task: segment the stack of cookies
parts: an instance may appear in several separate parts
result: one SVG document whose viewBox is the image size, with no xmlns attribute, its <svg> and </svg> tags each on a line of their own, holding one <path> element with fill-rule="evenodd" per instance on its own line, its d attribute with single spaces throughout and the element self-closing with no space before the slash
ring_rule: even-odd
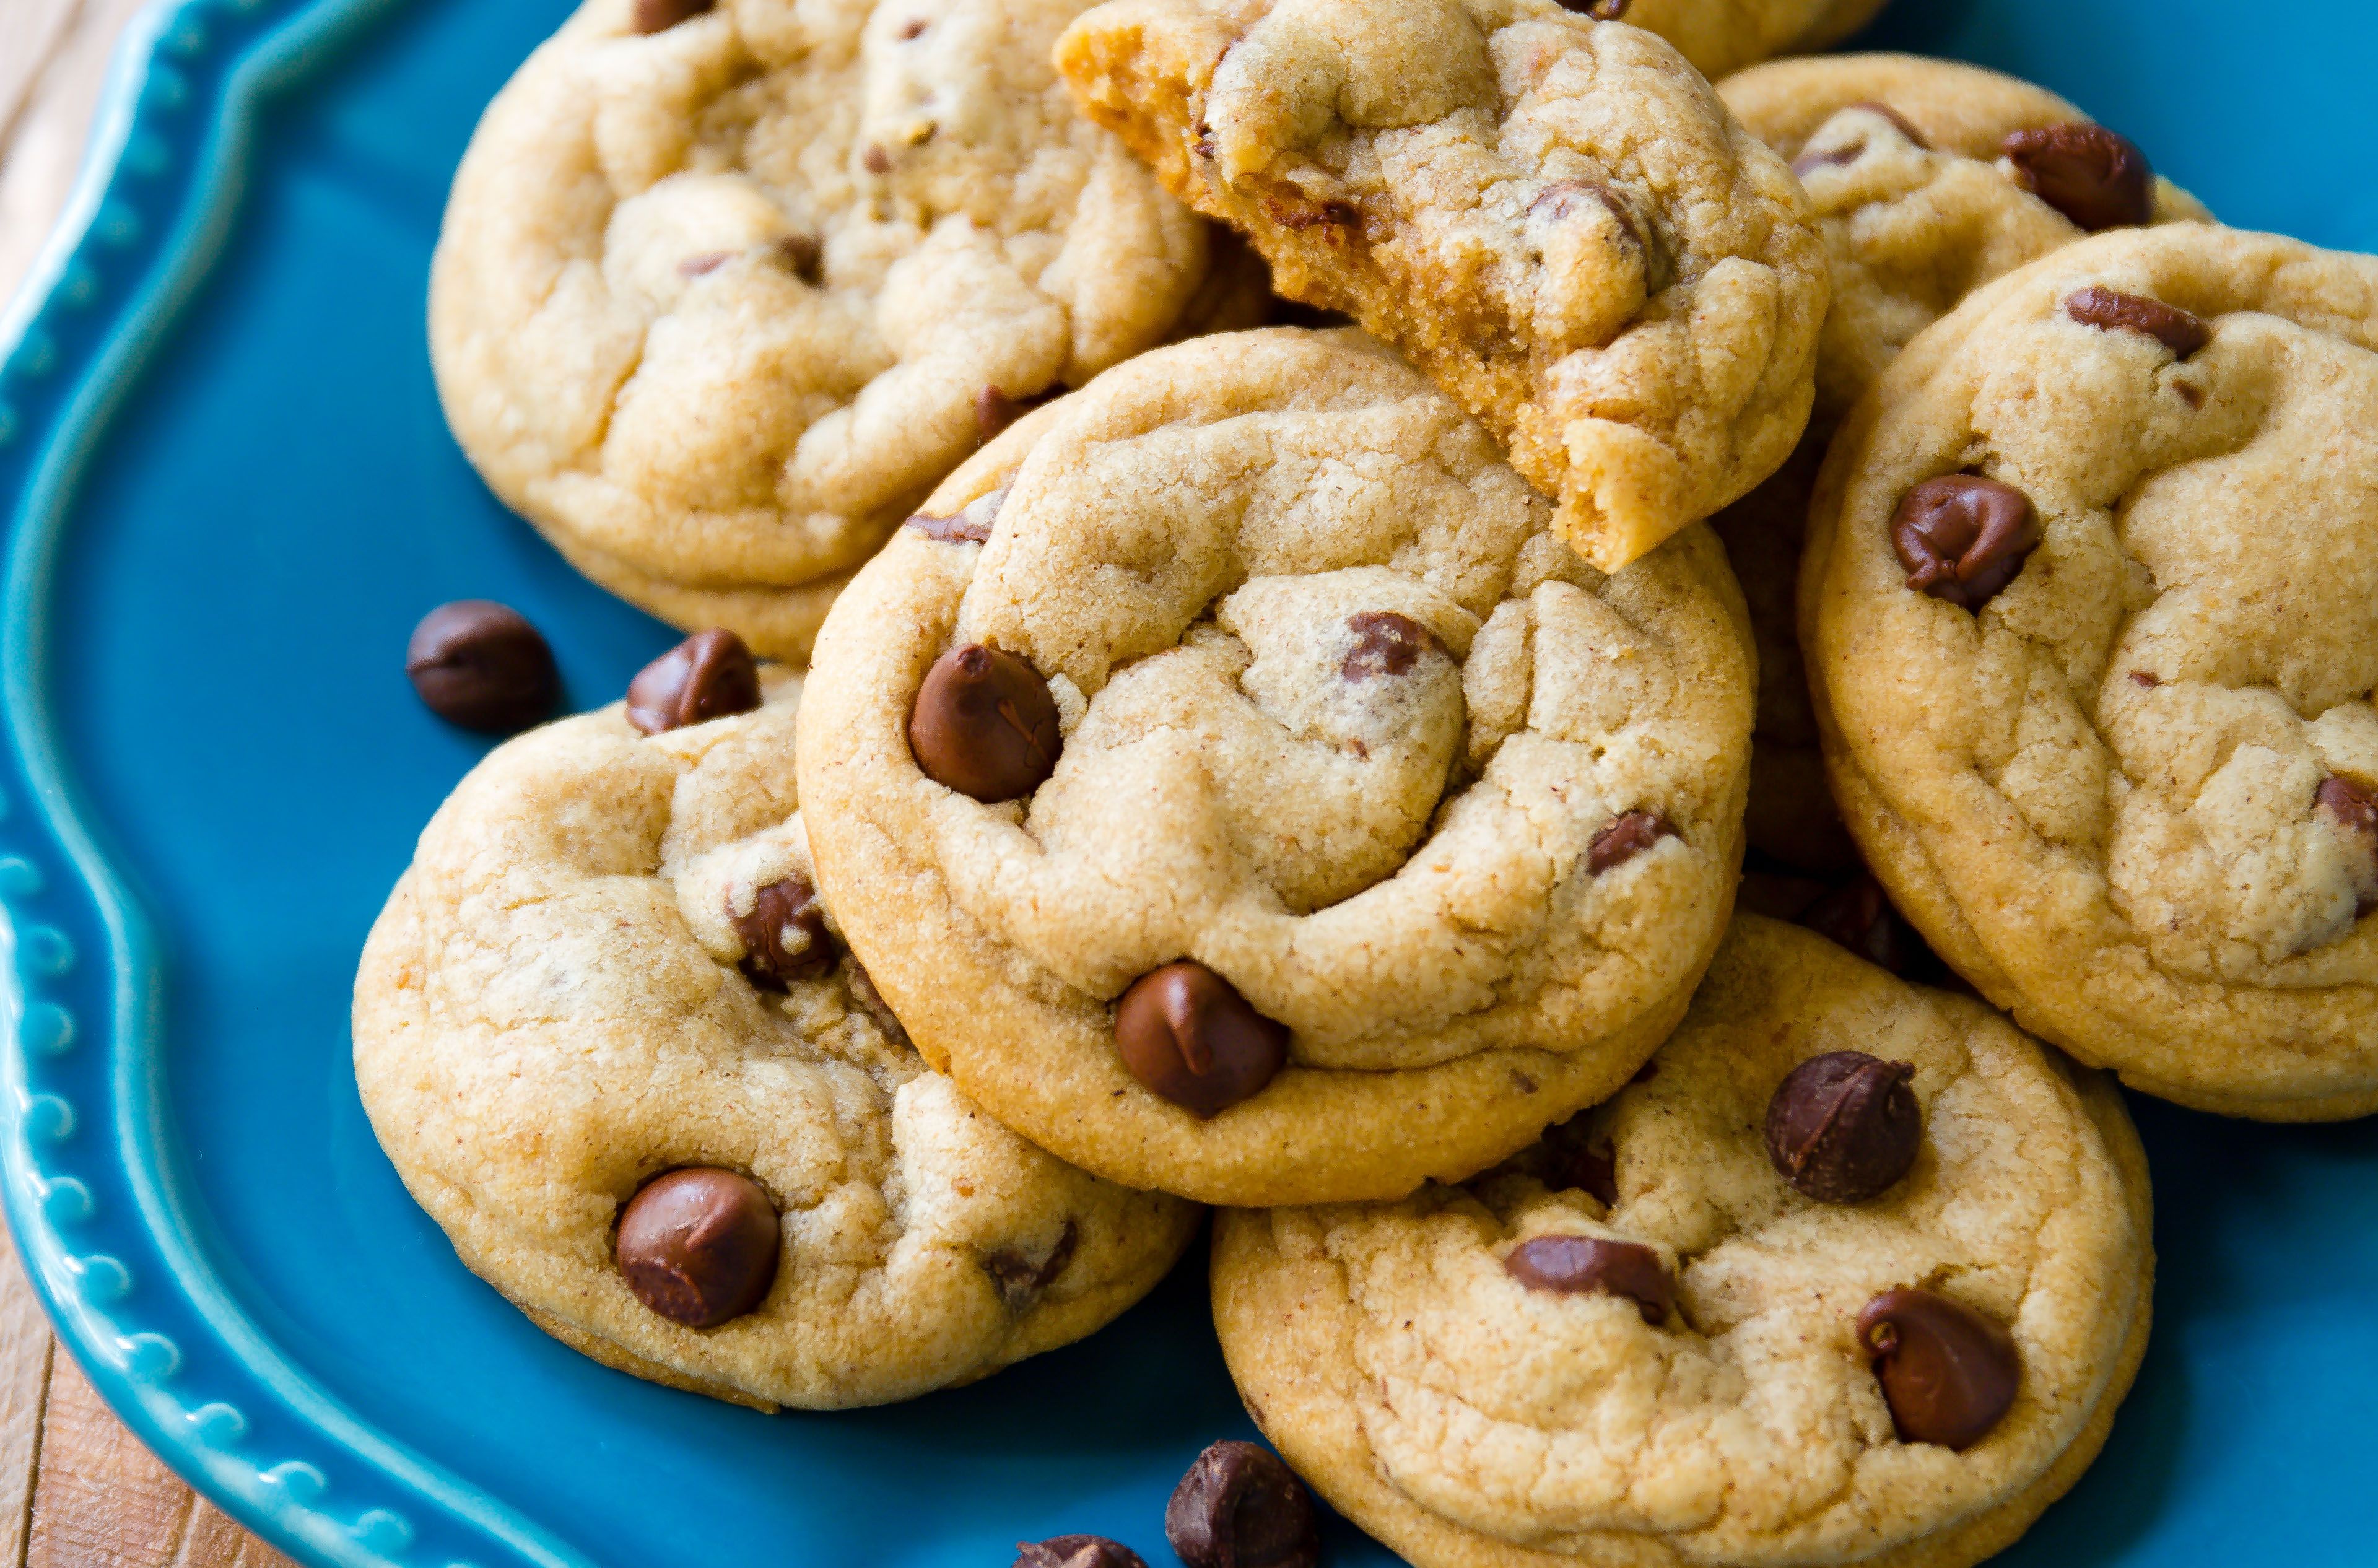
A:
<svg viewBox="0 0 2378 1568">
<path fill-rule="evenodd" d="M 2114 1082 L 2220 1113 L 2308 1120 L 2378 1107 L 2378 262 L 2216 226 L 2132 144 L 2046 91 L 1976 67 L 1894 55 L 1758 59 L 1833 41 L 1870 2 L 1329 0 L 592 0 L 495 102 L 459 174 L 433 280 L 431 343 L 450 422 L 489 483 L 590 577 L 693 632 L 609 706 L 510 739 L 440 808 L 372 934 L 356 987 L 356 1071 L 382 1144 L 466 1262 L 560 1339 L 635 1374 L 757 1406 L 854 1406 L 948 1387 L 1098 1330 L 1172 1267 L 1211 1204 L 1214 1322 L 1265 1448 L 1218 1443 L 1183 1480 L 1166 1533 L 1194 1568 L 1300 1568 L 1318 1550 L 1303 1483 L 1420 1568 L 1973 1562 L 2012 1541 L 2095 1457 L 2144 1350 L 2152 1281 L 2147 1167 Z M 440 712 L 508 730 L 550 711 L 552 660 L 520 616 L 474 603 L 425 621 L 410 667 Z M 1023 1549 L 1029 1568 L 1134 1568 L 1116 1542 L 1066 1536 Z"/>
</svg>

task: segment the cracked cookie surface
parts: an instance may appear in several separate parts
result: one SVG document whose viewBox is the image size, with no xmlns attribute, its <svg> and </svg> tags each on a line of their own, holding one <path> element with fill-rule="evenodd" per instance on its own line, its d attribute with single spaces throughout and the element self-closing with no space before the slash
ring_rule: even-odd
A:
<svg viewBox="0 0 2378 1568">
<path fill-rule="evenodd" d="M 1722 928 L 1736 873 L 1751 682 L 1738 594 L 1707 531 L 1692 528 L 1622 573 L 1594 572 L 1545 529 L 1550 510 L 1449 398 L 1359 332 L 1280 329 L 1199 340 L 1144 356 L 1021 423 L 953 476 L 926 509 L 944 521 L 904 531 L 855 581 L 821 637 L 799 761 L 811 835 L 848 937 L 926 1054 L 979 1102 L 1043 1146 L 1116 1180 L 1242 1203 L 1403 1194 L 1427 1177 L 1468 1175 L 1621 1084 L 1675 1020 Z M 1258 1091 L 1203 1119 L 1147 1087 L 1118 1054 L 1116 999 L 1141 977 L 1185 958 L 1288 1032 L 1285 1066 Z M 935 781 L 910 747 L 929 671 L 983 643 L 1049 687 L 1055 770 L 992 805 Z"/>
<path fill-rule="evenodd" d="M 1612 570 L 1742 494 L 1783 461 L 1804 425 L 1826 284 L 1824 257 L 1787 168 L 1735 121 L 1704 81 L 1666 43 L 1639 29 L 1576 17 L 1548 0 L 1112 0 L 1075 22 L 1058 43 L 1058 63 L 1090 116 L 1118 131 L 1179 196 L 1251 235 L 1285 294 L 1350 314 L 1410 355 L 1507 444 L 1516 469 L 1559 502 L 1555 526 L 1587 561 Z"/>
<path fill-rule="evenodd" d="M 904 514 L 1025 400 L 1064 387 L 1161 340 L 1199 309 L 1208 265 L 1206 225 L 1158 186 L 1112 137 L 1078 120 L 1047 55 L 1082 0 L 733 0 L 649 35 L 635 31 L 629 0 L 592 0 L 525 64 L 490 106 L 458 172 L 431 275 L 431 341 L 441 397 L 458 440 L 493 488 L 595 581 L 689 628 L 725 624 L 763 652 L 803 657 L 832 594 Z"/>
<path fill-rule="evenodd" d="M 615 707 L 553 724 L 498 748 L 441 807 L 369 938 L 355 988 L 355 1069 L 365 1105 L 389 1158 L 467 1263 L 556 1336 L 612 1367 L 744 1404 L 835 1407 L 890 1401 L 973 1379 L 1096 1330 L 1153 1287 L 1185 1246 L 1197 1217 L 1191 1204 L 1113 1186 L 1064 1165 L 1004 1130 L 923 1062 L 847 952 L 822 974 L 761 988 L 739 967 L 751 956 L 740 931 L 766 886 L 811 872 L 790 779 L 799 680 L 772 668 L 759 710 L 646 737 Z M 730 1170 L 755 1179 L 778 1214 L 782 1238 L 773 1285 L 755 1309 L 700 1331 L 648 1310 L 613 1263 L 620 1207 L 656 1174 L 689 1167 Z"/>
<path fill-rule="evenodd" d="M 1687 1017 L 1639 1082 L 1503 1167 L 1459 1188 L 1431 1186 L 1403 1203 L 1226 1212 L 1217 1221 L 1212 1287 L 1218 1328 L 1235 1381 L 1264 1433 L 1331 1502 L 1419 1568 L 1803 1564 L 1961 1568 L 2008 1544 L 2080 1475 L 2101 1444 L 2145 1345 L 2151 1292 L 2150 1201 L 2144 1156 L 2111 1082 L 2065 1062 L 1976 1001 L 1904 985 L 1809 932 L 1738 916 Z M 1913 1167 L 1882 1195 L 1855 1204 L 1816 1202 L 1786 1184 L 1760 1138 L 1770 1095 L 1798 1063 L 1847 1049 L 1910 1063 L 1925 1129 Z M 1984 1437 L 1961 1450 L 1903 1439 L 1858 1339 L 1860 1314 L 1878 1295 L 1915 1286 L 1939 1292 L 2006 1329 L 2021 1369 L 2012 1405 Z M 1616 1293 L 1544 1289 L 1517 1256 L 1555 1236 L 1630 1242 L 1653 1253 L 1673 1295 L 1659 1313 Z"/>
<path fill-rule="evenodd" d="M 2378 894 L 2378 262 L 2270 236 L 2179 223 L 2099 236 L 2065 248 L 1988 286 L 1912 343 L 1836 437 L 1812 511 L 1799 607 L 1829 769 L 1852 831 L 1895 901 L 1957 971 L 2032 1030 L 2144 1089 L 2208 1109 L 2285 1120 L 2360 1114 L 2378 1106 L 2378 922 L 2361 916 Z M 1991 568 L 2004 586 L 1976 596 L 1946 578 L 1944 512 L 1919 514 L 1945 487 L 1972 497 L 1968 530 L 1997 507 L 2028 508 L 2036 546 Z"/>
</svg>

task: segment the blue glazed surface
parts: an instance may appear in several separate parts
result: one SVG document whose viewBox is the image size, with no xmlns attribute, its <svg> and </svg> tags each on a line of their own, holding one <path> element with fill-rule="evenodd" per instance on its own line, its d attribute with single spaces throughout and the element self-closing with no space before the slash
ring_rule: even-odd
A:
<svg viewBox="0 0 2378 1568">
<path fill-rule="evenodd" d="M 185 0 L 135 30 L 83 193 L 40 278 L 0 322 L 0 516 L 7 526 L 0 678 L 10 751 L 0 762 L 0 997 L 12 1027 L 0 1060 L 0 1182 L 18 1243 L 73 1351 L 141 1436 L 234 1514 L 307 1562 L 438 1564 L 863 1562 L 898 1568 L 1001 1564 L 1015 1539 L 1085 1529 L 1117 1536 L 1162 1563 L 1161 1501 L 1191 1455 L 1213 1437 L 1252 1434 L 1220 1370 L 1195 1261 L 1114 1330 L 975 1387 L 880 1411 L 766 1418 L 607 1373 L 543 1336 L 462 1269 L 378 1152 L 353 1089 L 345 1011 L 354 953 L 419 825 L 482 748 L 422 712 L 399 670 L 404 634 L 426 606 L 463 594 L 510 601 L 547 629 L 579 703 L 607 700 L 670 635 L 581 582 L 484 492 L 447 437 L 432 395 L 420 327 L 426 263 L 446 183 L 480 106 L 566 9 L 558 0 Z M 2246 1127 L 2139 1104 L 2157 1181 L 2158 1327 L 2137 1388 L 2093 1472 L 2003 1562 L 2031 1565 L 2368 1562 L 2371 1418 L 2378 1388 L 2378 1129 Z M 2349 0 L 2309 0 L 2242 27 L 2215 0 L 1901 0 L 1871 41 L 1978 60 L 2038 78 L 2132 135 L 2226 219 L 2346 247 L 2378 244 L 2378 189 L 2360 175 L 2378 113 L 2361 73 L 2378 22 Z M 1340 1568 L 1387 1560 L 1339 1526 Z"/>
</svg>

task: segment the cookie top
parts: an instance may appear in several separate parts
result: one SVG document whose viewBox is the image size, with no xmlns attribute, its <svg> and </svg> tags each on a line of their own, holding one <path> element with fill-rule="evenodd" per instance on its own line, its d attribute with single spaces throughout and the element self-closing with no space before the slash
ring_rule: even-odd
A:
<svg viewBox="0 0 2378 1568">
<path fill-rule="evenodd" d="M 1826 432 L 1907 341 L 1975 288 L 2096 229 L 2208 217 L 2194 198 L 2149 171 L 2143 153 L 2097 126 L 2065 100 L 2028 83 L 1978 66 L 1900 54 L 1872 54 L 1778 61 L 1751 67 L 1721 82 L 1716 90 L 1745 126 L 1791 162 L 1807 193 L 1832 267 L 1832 298 L 1820 343 L 1814 425 Z M 2120 162 L 2120 148 L 2129 148 L 2136 162 Z"/>
<path fill-rule="evenodd" d="M 2229 1113 L 2294 1119 L 2378 1109 L 2378 922 L 2359 918 L 2378 896 L 2378 554 L 2369 547 L 2378 519 L 2378 261 L 2268 236 L 2183 224 L 2096 236 L 1987 286 L 1909 347 L 1835 439 L 1812 511 L 1799 610 L 1829 763 L 1849 824 L 1897 902 L 1952 965 L 2031 1029 L 2148 1091 Z"/>
<path fill-rule="evenodd" d="M 733 0 L 653 33 L 640 33 L 631 0 L 592 0 L 522 67 L 487 110 L 457 174 L 431 275 L 431 350 L 450 424 L 487 482 L 599 581 L 688 624 L 738 624 L 763 652 L 802 653 L 832 591 L 816 581 L 857 565 L 927 492 L 1027 400 L 1083 379 L 1172 331 L 1207 276 L 1206 226 L 1161 190 L 1114 138 L 1075 116 L 1047 56 L 1082 0 Z"/>
<path fill-rule="evenodd" d="M 1251 1413 L 1285 1456 L 1341 1511 L 1419 1566 L 1842 1562 L 1958 1568 L 2006 1545 L 2096 1454 L 2144 1349 L 2151 1297 L 2149 1194 L 2143 1154 L 2111 1083 L 2068 1065 L 1977 1002 L 1905 985 L 1807 931 L 1738 916 L 1684 1023 L 1637 1083 L 1497 1171 L 1459 1188 L 1431 1187 L 1401 1203 L 1225 1214 L 1218 1223 L 1212 1287 L 1222 1347 Z M 1765 1136 L 1773 1098 L 1843 1059 L 1862 1052 L 1863 1072 L 1892 1086 L 1916 1134 L 1903 1175 L 1863 1202 L 1820 1201 L 1785 1179 Z M 1880 1318 L 1896 1335 L 1879 1361 Z"/>
<path fill-rule="evenodd" d="M 1618 19 L 1658 34 L 1673 44 L 1703 75 L 1712 80 L 1770 56 L 1823 50 L 1854 33 L 1882 8 L 1883 0 L 1603 0 L 1599 6 L 1578 0 L 1577 9 Z"/>
<path fill-rule="evenodd" d="M 1019 425 L 954 475 L 926 509 L 946 521 L 904 531 L 847 590 L 821 636 L 799 761 L 812 841 L 850 940 L 926 1054 L 991 1110 L 1043 1146 L 1115 1179 L 1241 1204 L 1402 1194 L 1429 1175 L 1466 1176 L 1620 1084 L 1675 1021 L 1721 929 L 1735 880 L 1752 682 L 1738 594 L 1707 531 L 1694 528 L 1621 574 L 1596 573 L 1544 529 L 1550 509 L 1452 401 L 1359 332 L 1282 329 L 1200 340 L 1145 355 Z M 1002 733 L 953 758 L 942 683 L 968 660 L 1003 672 L 998 700 L 1037 734 L 1037 763 L 984 788 Z M 1238 1073 L 1222 1103 L 1166 1076 L 1131 999 L 1153 986 L 1195 1073 Z M 1233 1023 L 1219 1044 L 1182 1012 L 1210 1007 Z"/>
<path fill-rule="evenodd" d="M 1077 20 L 1059 42 L 1057 62 L 1089 116 L 1117 130 L 1178 195 L 1250 234 L 1286 294 L 1350 314 L 1404 351 L 1506 443 L 1518 472 L 1559 501 L 1555 527 L 1596 568 L 1615 570 L 1741 494 L 1783 461 L 1804 425 L 1827 285 L 1824 255 L 1786 166 L 1739 126 L 1674 48 L 1641 29 L 1592 20 L 1541 0 L 1111 0 Z"/>
<path fill-rule="evenodd" d="M 1059 1162 L 1002 1128 L 922 1062 L 810 896 L 815 886 L 791 781 L 798 679 L 763 670 L 767 697 L 758 710 L 645 736 L 615 706 L 540 728 L 493 751 L 437 813 L 366 945 L 354 999 L 355 1072 L 375 1131 L 414 1197 L 446 1230 L 464 1262 L 558 1337 L 623 1371 L 745 1403 L 833 1407 L 891 1401 L 975 1378 L 1093 1331 L 1146 1292 L 1178 1256 L 1196 1221 L 1189 1204 L 1111 1185 Z M 697 1329 L 647 1306 L 623 1275 L 622 1207 L 660 1173 L 690 1169 L 754 1181 L 774 1279 L 755 1307 L 714 1327 Z"/>
</svg>

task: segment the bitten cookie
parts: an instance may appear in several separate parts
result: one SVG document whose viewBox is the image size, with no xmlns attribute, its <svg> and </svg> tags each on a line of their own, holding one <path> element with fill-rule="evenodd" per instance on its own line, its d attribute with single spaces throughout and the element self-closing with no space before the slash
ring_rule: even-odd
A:
<svg viewBox="0 0 2378 1568">
<path fill-rule="evenodd" d="M 1784 460 L 1804 425 L 1827 286 L 1823 254 L 1785 164 L 1744 130 L 1670 46 L 1642 30 L 1573 15 L 1548 0 L 1111 0 L 1077 20 L 1058 42 L 1057 61 L 1088 115 L 1118 131 L 1177 195 L 1250 234 L 1286 294 L 1351 314 L 1409 354 L 1505 443 L 1519 472 L 1559 501 L 1555 527 L 1591 565 L 1614 570 L 1747 491 Z"/>
<path fill-rule="evenodd" d="M 684 627 L 733 627 L 762 652 L 803 657 L 832 593 L 919 499 L 1023 405 L 1166 338 L 1187 315 L 1208 314 L 1207 225 L 1162 191 L 1116 139 L 1076 117 L 1047 56 L 1083 0 L 731 0 L 712 9 L 655 0 L 591 0 L 493 101 L 457 174 L 432 271 L 429 333 L 441 398 L 455 436 L 492 487 L 595 581 Z"/>
<path fill-rule="evenodd" d="M 1403 1203 L 1229 1213 L 1218 1218 L 1211 1288 L 1223 1350 L 1250 1412 L 1286 1459 L 1335 1506 L 1419 1568 L 1645 1568 L 1698 1563 L 1962 1568 L 2006 1546 L 2076 1479 L 2100 1448 L 2145 1347 L 2151 1299 L 2150 1199 L 2144 1156 L 2111 1081 L 2070 1065 L 1976 1002 L 1909 986 L 1797 928 L 1739 916 L 1684 1022 L 1638 1083 L 1497 1171 L 1459 1188 L 1431 1187 Z"/>
<path fill-rule="evenodd" d="M 2258 234 L 2182 223 L 2084 240 L 1988 285 L 1910 344 L 1835 439 L 1811 514 L 1799 605 L 1827 762 L 1843 809 L 1870 864 L 1941 957 L 2026 1027 L 2147 1091 L 2208 1109 L 2276 1119 L 2341 1117 L 2378 1107 L 2378 923 L 2360 916 L 2378 901 L 2378 261 Z"/>
<path fill-rule="evenodd" d="M 554 1335 L 611 1367 L 743 1404 L 835 1407 L 895 1400 L 975 1378 L 1093 1332 L 1154 1286 L 1184 1247 L 1197 1219 L 1191 1205 L 1096 1180 L 1011 1134 L 925 1066 L 840 942 L 818 897 L 791 782 L 798 679 L 763 668 L 764 691 L 707 654 L 681 661 L 655 700 L 645 678 L 629 702 L 546 726 L 493 751 L 441 807 L 369 938 L 355 988 L 355 1067 L 365 1106 L 389 1158 L 465 1262 Z"/>
<path fill-rule="evenodd" d="M 1143 356 L 1020 425 L 959 471 L 849 589 L 821 636 L 799 760 L 811 840 L 850 940 L 926 1055 L 990 1111 L 1042 1146 L 1115 1180 L 1240 1204 L 1404 1194 L 1425 1178 L 1467 1176 L 1620 1085 L 1678 1018 L 1723 926 L 1737 868 L 1751 679 L 1738 594 L 1707 531 L 1691 529 L 1626 571 L 1604 577 L 1545 531 L 1550 509 L 1452 401 L 1361 333 L 1282 329 L 1200 340 Z"/>
</svg>

